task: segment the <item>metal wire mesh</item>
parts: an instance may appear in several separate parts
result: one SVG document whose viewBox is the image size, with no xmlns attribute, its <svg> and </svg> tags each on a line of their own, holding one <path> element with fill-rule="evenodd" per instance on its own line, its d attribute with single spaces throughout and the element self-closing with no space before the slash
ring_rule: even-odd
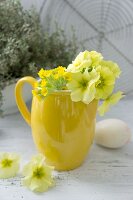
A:
<svg viewBox="0 0 133 200">
<path fill-rule="evenodd" d="M 72 0 L 45 0 L 40 9 L 40 15 L 44 28 L 47 23 L 47 19 L 50 18 L 50 28 L 52 32 L 54 26 L 55 20 L 63 28 L 65 32 L 69 37 L 71 33 L 71 27 L 73 26 L 75 30 L 78 40 L 82 42 L 86 49 L 99 51 L 103 54 L 105 59 L 109 59 L 118 62 L 123 72 L 119 81 L 118 80 L 117 89 L 122 89 L 125 93 L 129 94 L 133 92 L 133 0 Z"/>
</svg>

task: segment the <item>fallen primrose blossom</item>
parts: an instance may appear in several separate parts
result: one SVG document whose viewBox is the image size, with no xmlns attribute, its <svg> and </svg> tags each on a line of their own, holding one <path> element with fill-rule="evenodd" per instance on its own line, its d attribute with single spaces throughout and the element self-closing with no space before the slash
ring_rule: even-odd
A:
<svg viewBox="0 0 133 200">
<path fill-rule="evenodd" d="M 42 154 L 38 154 L 31 159 L 30 162 L 25 165 L 22 172 L 23 177 L 22 180 L 22 185 L 26 186 L 27 187 L 34 192 L 44 192 L 48 190 L 48 188 L 54 186 L 55 184 L 52 174 L 54 167 L 46 165 L 44 156 Z M 10 153 L 4 152 L 6 153 L 0 153 L 0 178 L 2 179 L 6 179 L 11 178 L 16 176 L 19 170 L 20 164 L 20 157 L 18 154 L 14 153 Z"/>
<path fill-rule="evenodd" d="M 11 178 L 17 175 L 18 171 L 19 171 L 20 157 L 18 154 L 14 153 L 0 153 L 0 178 L 2 179 Z"/>
<path fill-rule="evenodd" d="M 54 186 L 54 180 L 52 176 L 52 172 L 54 168 L 45 164 L 45 159 L 43 155 L 41 154 L 34 156 L 29 163 L 24 166 L 23 171 L 22 173 L 24 177 L 22 181 L 22 184 L 27 187 L 31 190 L 35 192 L 44 192 L 48 190 L 48 188 Z"/>
</svg>

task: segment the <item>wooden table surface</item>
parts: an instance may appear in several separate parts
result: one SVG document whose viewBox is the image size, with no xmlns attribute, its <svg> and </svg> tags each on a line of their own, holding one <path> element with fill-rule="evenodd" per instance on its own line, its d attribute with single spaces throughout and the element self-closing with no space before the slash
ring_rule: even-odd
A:
<svg viewBox="0 0 133 200">
<path fill-rule="evenodd" d="M 20 180 L 20 176 L 13 179 L 0 180 L 0 200 L 45 200 L 89 200 L 133 200 L 133 141 L 121 149 L 114 150 L 103 148 L 94 144 L 91 149 L 86 161 L 81 167 L 75 170 L 67 172 L 55 172 L 56 186 L 45 193 L 41 194 L 36 194 L 30 191 L 26 188 L 21 185 Z M 20 153 L 22 157 L 21 161 L 22 165 L 26 163 L 30 158 L 33 155 L 37 152 L 33 142 L 30 127 L 26 124 L 18 112 L 14 114 L 0 119 L 0 152 L 16 152 Z M 133 97 L 123 100 L 107 114 L 104 118 L 118 118 L 126 121 L 133 132 Z"/>
</svg>

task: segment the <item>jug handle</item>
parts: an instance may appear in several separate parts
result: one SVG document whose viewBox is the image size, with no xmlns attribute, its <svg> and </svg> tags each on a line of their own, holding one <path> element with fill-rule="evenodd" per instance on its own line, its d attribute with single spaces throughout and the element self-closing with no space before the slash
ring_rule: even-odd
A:
<svg viewBox="0 0 133 200">
<path fill-rule="evenodd" d="M 35 82 L 36 84 L 36 79 L 32 78 L 34 77 L 27 76 L 27 77 L 22 78 L 19 80 L 18 81 L 16 84 L 15 91 L 15 96 L 17 105 L 20 112 L 23 117 L 30 127 L 31 121 L 31 115 L 23 99 L 22 94 L 22 89 L 24 84 L 27 83 L 29 83 L 34 89 Z"/>
</svg>

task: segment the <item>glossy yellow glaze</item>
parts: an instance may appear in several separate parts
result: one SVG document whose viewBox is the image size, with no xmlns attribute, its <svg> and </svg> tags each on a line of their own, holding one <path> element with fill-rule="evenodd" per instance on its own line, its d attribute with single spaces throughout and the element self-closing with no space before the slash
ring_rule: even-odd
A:
<svg viewBox="0 0 133 200">
<path fill-rule="evenodd" d="M 81 102 L 72 102 L 70 96 L 70 91 L 62 91 L 51 94 L 44 99 L 38 100 L 38 97 L 33 97 L 31 114 L 31 118 L 28 111 L 24 104 L 21 93 L 21 87 L 24 82 L 29 82 L 33 86 L 35 79 L 30 77 L 26 77 L 19 80 L 16 86 L 16 101 L 19 109 L 25 119 L 27 123 L 31 125 L 34 141 L 36 145 L 40 152 L 44 154 L 46 158 L 46 162 L 51 165 L 55 166 L 55 169 L 60 170 L 68 170 L 73 169 L 81 165 L 85 158 L 90 148 L 93 141 L 95 125 L 95 119 L 97 107 L 97 101 L 95 100 L 88 105 Z"/>
</svg>

